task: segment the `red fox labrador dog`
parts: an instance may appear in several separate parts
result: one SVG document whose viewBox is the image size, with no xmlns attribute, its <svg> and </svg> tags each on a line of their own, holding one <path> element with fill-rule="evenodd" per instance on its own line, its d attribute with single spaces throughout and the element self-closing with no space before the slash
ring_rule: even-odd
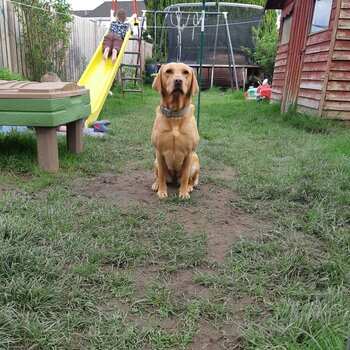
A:
<svg viewBox="0 0 350 350">
<path fill-rule="evenodd" d="M 153 127 L 151 141 L 156 150 L 156 159 L 154 163 L 154 168 L 156 180 L 152 186 L 152 190 L 157 192 L 158 198 L 163 198 L 167 197 L 167 183 L 175 183 L 180 184 L 179 193 L 179 197 L 183 199 L 190 198 L 189 194 L 198 183 L 199 173 L 199 161 L 198 157 L 194 151 L 198 145 L 199 141 L 199 136 L 196 121 L 194 115 L 194 107 L 191 103 L 191 97 L 199 91 L 198 83 L 192 68 L 182 63 L 170 63 L 161 67 L 159 72 L 152 85 L 153 89 L 161 95 L 161 104 L 156 111 L 156 118 Z"/>
</svg>

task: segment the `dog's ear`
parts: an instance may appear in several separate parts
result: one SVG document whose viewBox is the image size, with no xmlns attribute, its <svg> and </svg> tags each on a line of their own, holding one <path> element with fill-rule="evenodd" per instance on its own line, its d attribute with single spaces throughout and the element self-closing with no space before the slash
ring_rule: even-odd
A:
<svg viewBox="0 0 350 350">
<path fill-rule="evenodd" d="M 163 91 L 162 82 L 162 77 L 161 79 L 162 71 L 162 66 L 158 72 L 158 73 L 153 82 L 152 87 L 155 91 L 157 91 L 161 96 L 162 94 L 162 89 Z"/>
<path fill-rule="evenodd" d="M 198 82 L 193 69 L 192 70 L 192 81 L 190 91 L 191 92 L 191 96 L 194 96 L 197 92 L 198 94 L 199 88 Z"/>
</svg>

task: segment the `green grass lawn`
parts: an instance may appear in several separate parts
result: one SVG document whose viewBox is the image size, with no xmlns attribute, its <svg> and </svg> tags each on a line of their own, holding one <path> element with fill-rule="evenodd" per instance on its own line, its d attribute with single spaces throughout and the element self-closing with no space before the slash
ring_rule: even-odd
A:
<svg viewBox="0 0 350 350">
<path fill-rule="evenodd" d="M 202 94 L 199 155 L 201 164 L 200 185 L 188 201 L 180 201 L 174 188 L 166 200 L 158 200 L 150 188 L 153 180 L 152 167 L 155 153 L 150 144 L 150 136 L 159 96 L 147 86 L 144 100 L 129 93 L 124 101 L 118 88 L 107 100 L 100 118 L 112 120 L 111 130 L 103 139 L 84 136 L 85 148 L 83 154 L 71 155 L 65 150 L 65 138 L 59 137 L 60 172 L 54 175 L 46 174 L 37 168 L 35 139 L 33 134 L 0 135 L 0 349 L 262 349 L 343 350 L 350 327 L 350 131 L 344 126 L 291 112 L 280 116 L 279 106 L 243 100 L 243 93 L 209 91 Z"/>
</svg>

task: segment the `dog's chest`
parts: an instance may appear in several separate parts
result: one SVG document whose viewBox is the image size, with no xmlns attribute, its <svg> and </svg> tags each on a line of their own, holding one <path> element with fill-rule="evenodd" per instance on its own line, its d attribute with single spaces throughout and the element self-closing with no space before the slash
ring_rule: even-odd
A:
<svg viewBox="0 0 350 350">
<path fill-rule="evenodd" d="M 177 125 L 175 125 L 169 130 L 162 134 L 162 145 L 165 149 L 170 150 L 174 152 L 180 152 L 185 151 L 191 149 L 192 151 L 193 145 L 193 136 L 191 133 L 187 132 L 185 128 L 182 128 Z"/>
</svg>

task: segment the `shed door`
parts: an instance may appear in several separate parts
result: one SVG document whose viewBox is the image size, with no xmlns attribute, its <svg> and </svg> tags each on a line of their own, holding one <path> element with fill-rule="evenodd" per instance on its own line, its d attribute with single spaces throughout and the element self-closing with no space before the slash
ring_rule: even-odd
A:
<svg viewBox="0 0 350 350">
<path fill-rule="evenodd" d="M 295 104 L 297 99 L 300 83 L 301 71 L 303 58 L 306 46 L 306 43 L 309 30 L 314 0 L 298 0 L 294 2 L 293 9 L 286 18 L 287 20 L 290 15 L 292 20 L 289 41 L 289 49 L 286 69 L 284 91 L 282 102 L 282 112 L 286 112 L 289 106 Z"/>
</svg>

